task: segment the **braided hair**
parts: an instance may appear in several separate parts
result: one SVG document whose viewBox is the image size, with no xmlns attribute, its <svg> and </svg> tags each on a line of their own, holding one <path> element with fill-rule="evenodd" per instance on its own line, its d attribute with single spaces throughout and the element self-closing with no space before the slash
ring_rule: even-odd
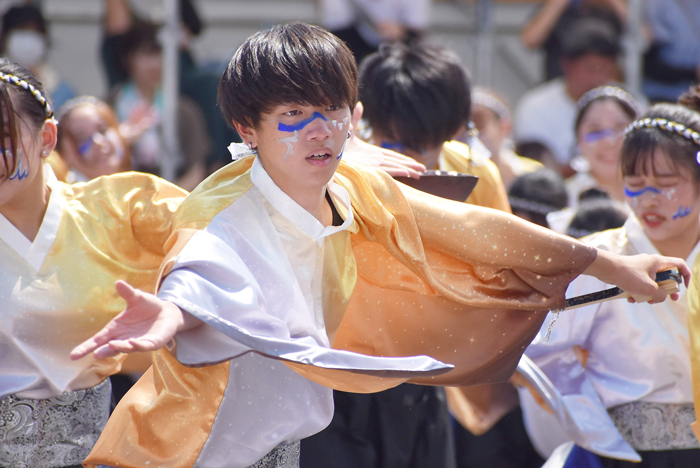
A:
<svg viewBox="0 0 700 468">
<path fill-rule="evenodd" d="M 16 156 L 20 137 L 19 129 L 21 125 L 25 125 L 35 132 L 39 130 L 47 119 L 53 118 L 53 111 L 48 97 L 42 85 L 30 71 L 20 65 L 5 58 L 0 58 L 0 140 L 3 146 L 1 153 L 7 174 L 14 172 L 20 159 L 8 156 L 8 152 Z M 9 148 L 5 147 L 4 142 L 9 142 Z"/>
</svg>

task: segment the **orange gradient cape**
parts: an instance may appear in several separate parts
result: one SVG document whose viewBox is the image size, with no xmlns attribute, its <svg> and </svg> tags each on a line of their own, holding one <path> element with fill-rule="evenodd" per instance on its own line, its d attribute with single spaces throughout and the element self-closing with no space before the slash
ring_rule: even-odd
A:
<svg viewBox="0 0 700 468">
<path fill-rule="evenodd" d="M 427 355 L 456 367 L 440 376 L 415 379 L 385 378 L 286 362 L 294 371 L 319 384 L 344 391 L 375 392 L 406 382 L 432 385 L 461 386 L 505 381 L 510 377 L 527 345 L 538 331 L 549 309 L 562 307 L 567 284 L 586 269 L 595 257 L 596 250 L 579 242 L 498 211 L 442 199 L 403 186 L 381 171 L 342 163 L 333 180 L 349 192 L 355 221 L 353 227 L 334 236 L 331 247 L 326 247 L 323 308 L 327 333 L 333 348 L 376 356 L 404 356 Z M 230 362 L 201 367 L 182 366 L 166 348 L 154 353 L 154 365 L 119 404 L 85 466 L 106 465 L 124 467 L 192 467 L 207 441 L 227 384 Z M 249 171 L 254 158 L 246 158 L 226 166 L 202 183 L 182 204 L 176 214 L 161 274 L 166 276 L 178 254 L 197 231 L 205 228 L 214 216 L 242 196 L 252 185 Z"/>
</svg>

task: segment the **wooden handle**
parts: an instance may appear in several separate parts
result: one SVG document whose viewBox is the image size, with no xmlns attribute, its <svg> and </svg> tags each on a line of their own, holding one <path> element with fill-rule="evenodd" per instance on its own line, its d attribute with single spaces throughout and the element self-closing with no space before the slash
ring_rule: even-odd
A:
<svg viewBox="0 0 700 468">
<path fill-rule="evenodd" d="M 669 295 L 680 292 L 678 285 L 676 281 L 672 279 L 661 281 L 658 283 L 661 288 L 665 290 L 666 294 Z M 626 297 L 631 297 L 638 303 L 648 302 L 653 299 L 649 296 L 637 296 L 624 293 L 623 296 Z"/>
</svg>

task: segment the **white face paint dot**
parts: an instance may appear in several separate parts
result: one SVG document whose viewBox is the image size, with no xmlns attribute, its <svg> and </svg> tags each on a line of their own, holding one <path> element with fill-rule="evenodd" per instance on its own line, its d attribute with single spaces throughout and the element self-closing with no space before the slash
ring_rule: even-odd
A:
<svg viewBox="0 0 700 468">
<path fill-rule="evenodd" d="M 282 143 L 287 145 L 287 150 L 284 156 L 285 161 L 293 152 L 293 147 L 292 143 L 295 143 L 299 141 L 298 135 L 298 131 L 296 130 L 295 130 L 293 135 L 289 137 L 281 138 L 278 141 L 278 143 Z"/>
</svg>

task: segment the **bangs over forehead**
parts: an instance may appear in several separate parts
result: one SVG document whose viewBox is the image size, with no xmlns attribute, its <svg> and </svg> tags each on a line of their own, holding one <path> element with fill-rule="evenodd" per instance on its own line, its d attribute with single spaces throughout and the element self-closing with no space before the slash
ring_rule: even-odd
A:
<svg viewBox="0 0 700 468">
<path fill-rule="evenodd" d="M 626 134 L 622 149 L 622 176 L 631 176 L 648 175 L 649 167 L 655 176 L 663 175 L 657 169 L 657 162 L 654 156 L 659 150 L 667 155 L 674 171 L 674 175 L 680 174 L 683 168 L 688 171 L 695 182 L 700 181 L 700 165 L 697 160 L 697 156 L 700 149 L 693 141 L 678 134 L 661 128 L 636 128 Z M 700 127 L 700 114 L 680 105 L 674 104 L 657 104 L 649 109 L 640 119 L 649 118 L 660 118 L 679 123 L 695 131 Z"/>
<path fill-rule="evenodd" d="M 219 86 L 218 103 L 228 123 L 234 121 L 254 127 L 258 125 L 261 113 L 268 112 L 275 106 L 285 104 L 306 104 L 315 106 L 336 105 L 353 108 L 357 101 L 357 70 L 352 53 L 339 39 L 319 27 L 299 23 L 276 26 L 269 30 L 259 32 L 249 38 L 236 52 L 222 76 Z"/>
<path fill-rule="evenodd" d="M 673 149 L 673 144 L 665 135 L 658 133 L 663 130 L 651 129 L 636 130 L 633 138 L 626 138 L 623 146 L 622 169 L 623 176 L 632 176 L 649 175 L 649 168 L 651 168 L 651 173 L 655 176 L 662 175 L 657 169 L 657 162 L 654 156 L 657 152 L 657 149 L 668 155 L 675 174 L 681 173 L 679 166 L 687 166 L 679 160 L 671 156 Z"/>
</svg>

